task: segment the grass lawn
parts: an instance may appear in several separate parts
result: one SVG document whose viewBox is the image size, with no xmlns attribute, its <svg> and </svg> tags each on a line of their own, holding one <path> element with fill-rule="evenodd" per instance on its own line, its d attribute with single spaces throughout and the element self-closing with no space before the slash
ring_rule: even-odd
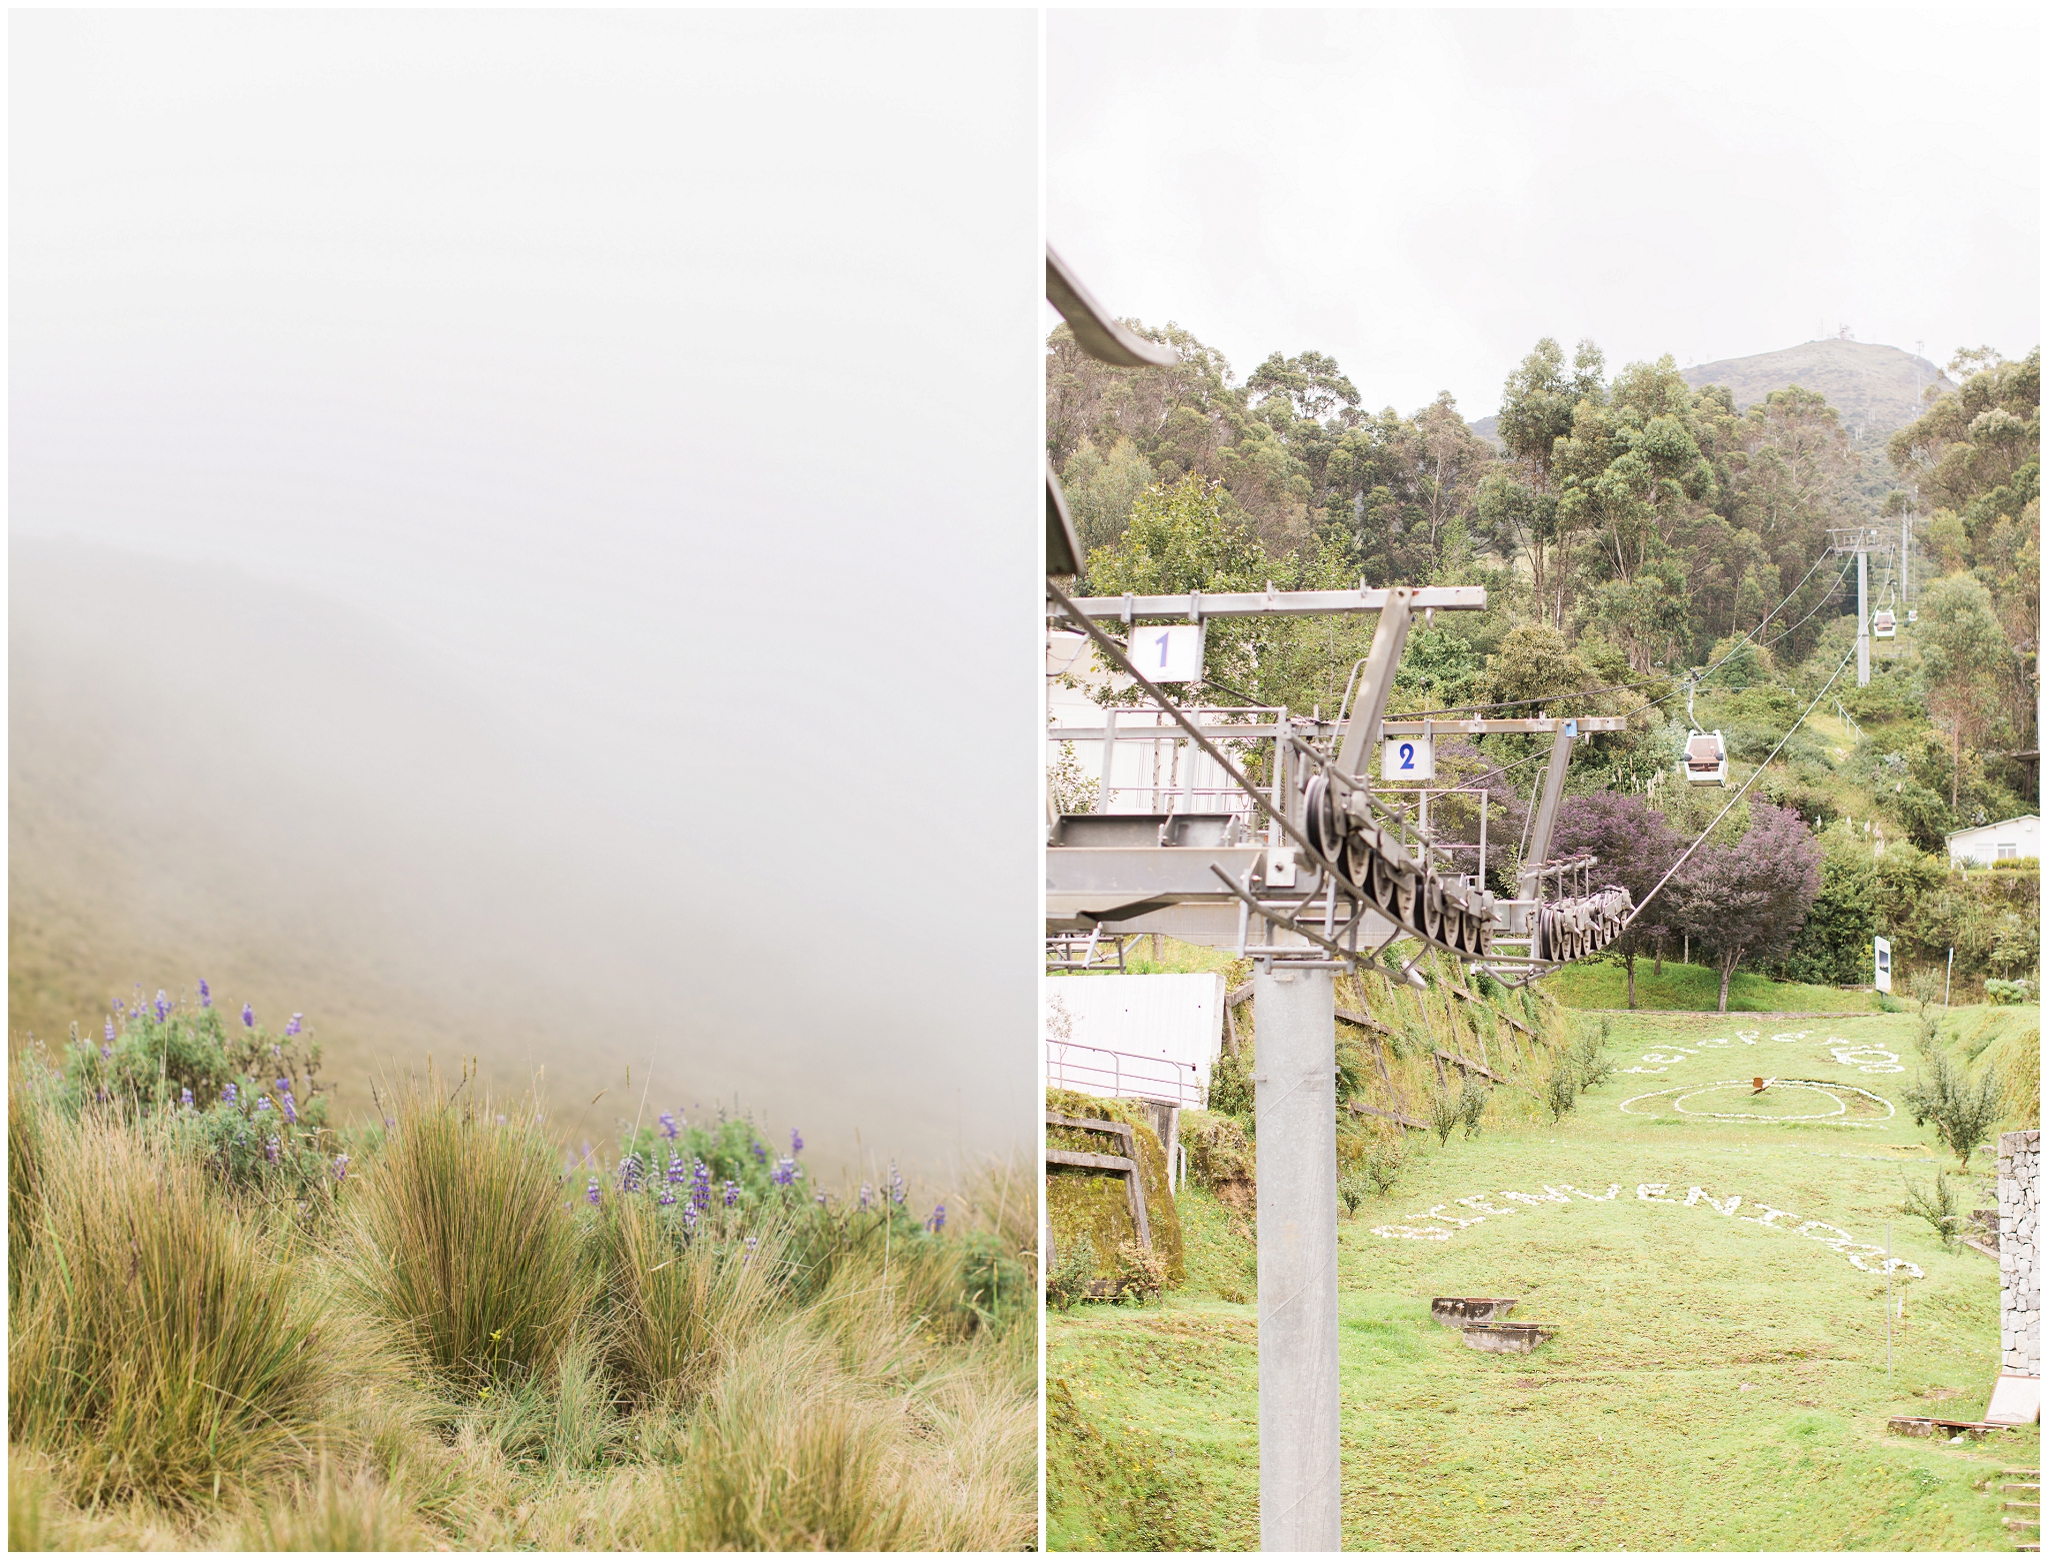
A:
<svg viewBox="0 0 2048 1560">
<path fill-rule="evenodd" d="M 1777 981 L 1739 968 L 1730 979 L 1729 1012 L 1879 1012 L 1873 992 Z M 1719 974 L 1715 969 L 1666 961 L 1661 976 L 1654 974 L 1654 961 L 1638 958 L 1636 980 L 1636 1006 L 1641 1010 L 1715 1012 L 1719 1000 Z M 1543 981 L 1553 996 L 1567 1008 L 1620 1010 L 1628 1007 L 1626 971 L 1620 963 L 1599 960 L 1574 962 Z"/>
<path fill-rule="evenodd" d="M 1944 1251 L 1929 1228 L 1896 1212 L 1905 1176 L 1926 1182 L 1948 1157 L 1890 1103 L 1913 1068 L 1913 1020 L 1905 1014 L 1746 1026 L 1737 1017 L 1642 1014 L 1609 1021 L 1616 1076 L 1586 1094 L 1563 1124 L 1504 1125 L 1411 1150 L 1399 1184 L 1340 1223 L 1343 1544 L 1356 1549 L 2012 1549 L 2000 1517 L 1996 1470 L 2037 1465 L 2038 1430 L 1957 1446 L 1888 1434 L 1890 1414 L 1981 1415 L 1999 1362 L 1998 1266 L 1973 1250 Z M 1256 1548 L 1258 1540 L 1256 1309 L 1247 1222 L 1207 1193 L 1184 1193 L 1190 1285 L 1147 1309 L 1088 1305 L 1047 1318 L 1050 1548 Z M 1432 1295 L 1520 1296 L 1512 1319 L 1556 1324 L 1557 1336 L 1528 1357 L 1479 1354 L 1429 1318 Z M 1923 1274 L 1892 1281 L 1903 1302 L 1887 1374 L 1884 1245 Z M 1957 1014 L 1977 1051 L 2038 1009 Z M 1965 1205 L 1990 1203 L 1994 1160 L 1979 1151 Z M 1844 1089 L 1720 1087 L 1756 1075 L 1842 1084 Z"/>
</svg>

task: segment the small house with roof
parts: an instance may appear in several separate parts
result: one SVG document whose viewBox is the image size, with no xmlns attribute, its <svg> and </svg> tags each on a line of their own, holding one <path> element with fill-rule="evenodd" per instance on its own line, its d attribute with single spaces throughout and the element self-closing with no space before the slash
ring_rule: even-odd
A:
<svg viewBox="0 0 2048 1560">
<path fill-rule="evenodd" d="M 1952 866 L 1991 865 L 1999 860 L 2019 858 L 2039 858 L 2039 819 L 2035 814 L 2018 817 L 1954 832 L 1945 836 Z"/>
</svg>

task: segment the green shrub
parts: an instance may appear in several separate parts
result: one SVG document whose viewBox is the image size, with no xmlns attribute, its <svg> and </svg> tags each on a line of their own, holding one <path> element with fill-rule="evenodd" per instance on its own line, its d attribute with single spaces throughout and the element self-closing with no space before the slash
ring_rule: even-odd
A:
<svg viewBox="0 0 2048 1560">
<path fill-rule="evenodd" d="M 1992 978 L 1985 981 L 1984 987 L 1987 998 L 1993 1005 L 2006 1005 L 2023 1004 L 2032 1000 L 2032 984 L 2024 979 L 2007 981 Z"/>
<path fill-rule="evenodd" d="M 1212 1064 L 1208 1106 L 1210 1112 L 1237 1118 L 1248 1130 L 1255 1121 L 1255 1088 L 1251 1076 L 1248 1048 L 1241 1045 L 1236 1053 L 1225 1051 Z"/>
<path fill-rule="evenodd" d="M 593 1286 L 578 1262 L 578 1240 L 552 1147 L 535 1127 L 530 1103 L 501 1125 L 469 1087 L 443 1098 L 431 1071 L 424 1085 L 411 1086 L 398 1103 L 396 1125 L 377 1162 L 363 1173 L 353 1212 L 350 1271 L 357 1294 L 408 1348 L 441 1373 L 466 1382 L 506 1379 L 550 1368 L 578 1322 Z"/>
<path fill-rule="evenodd" d="M 1460 1119 L 1459 1102 L 1446 1087 L 1439 1086 L 1430 1090 L 1428 1098 L 1428 1119 L 1431 1128 L 1439 1138 L 1440 1146 L 1447 1145 L 1449 1137 L 1456 1128 Z"/>
<path fill-rule="evenodd" d="M 1904 1183 L 1905 1199 L 1899 1209 L 1903 1213 L 1926 1220 L 1935 1230 L 1945 1248 L 1954 1250 L 1962 1220 L 1962 1216 L 1952 1183 L 1945 1172 L 1938 1170 L 1931 1188 Z"/>
<path fill-rule="evenodd" d="M 1912 1113 L 1916 1126 L 1932 1121 L 1939 1139 L 1957 1156 L 1960 1167 L 1967 1169 L 1969 1157 L 1976 1147 L 1988 1140 L 2005 1107 L 2004 1090 L 1997 1074 L 1989 1069 L 1974 1087 L 1943 1051 L 1934 1050 L 1928 1059 L 1928 1073 L 1901 1092 L 1901 1099 Z"/>
<path fill-rule="evenodd" d="M 1555 1124 L 1560 1121 L 1575 1108 L 1580 1094 L 1578 1069 L 1568 1056 L 1558 1057 L 1543 1084 L 1542 1099 Z"/>
<path fill-rule="evenodd" d="M 1354 1215 L 1371 1191 L 1371 1183 L 1362 1172 L 1353 1172 L 1339 1177 L 1336 1184 L 1338 1197 L 1348 1215 Z"/>
<path fill-rule="evenodd" d="M 1477 1135 L 1481 1128 L 1491 1093 L 1491 1086 L 1476 1077 L 1469 1077 L 1463 1081 L 1456 1105 L 1457 1121 L 1463 1125 L 1468 1139 Z"/>
<path fill-rule="evenodd" d="M 1369 1150 L 1362 1163 L 1362 1172 L 1375 1194 L 1383 1198 L 1391 1194 L 1404 1164 L 1405 1156 L 1397 1143 L 1379 1143 Z"/>
<path fill-rule="evenodd" d="M 1047 1281 L 1047 1303 L 1059 1309 L 1067 1309 L 1077 1302 L 1088 1298 L 1099 1261 L 1091 1240 L 1085 1233 L 1068 1242 L 1058 1256 L 1058 1260 Z"/>
</svg>

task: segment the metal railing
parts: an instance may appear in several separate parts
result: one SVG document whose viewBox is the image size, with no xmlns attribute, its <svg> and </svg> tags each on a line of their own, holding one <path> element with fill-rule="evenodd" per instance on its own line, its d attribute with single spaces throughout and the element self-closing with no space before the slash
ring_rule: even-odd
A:
<svg viewBox="0 0 2048 1560">
<path fill-rule="evenodd" d="M 1206 1108 L 1206 1094 L 1196 1066 L 1162 1057 L 1129 1053 L 1067 1041 L 1047 1039 L 1048 1083 L 1053 1087 L 1117 1098 L 1141 1098 L 1159 1100 L 1189 1108 Z"/>
</svg>

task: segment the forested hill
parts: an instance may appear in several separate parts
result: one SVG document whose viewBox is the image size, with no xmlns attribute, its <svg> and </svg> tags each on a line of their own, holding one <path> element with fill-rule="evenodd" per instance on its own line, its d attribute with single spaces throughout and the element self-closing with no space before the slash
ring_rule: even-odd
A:
<svg viewBox="0 0 2048 1560">
<path fill-rule="evenodd" d="M 1840 339 L 1822 339 L 1781 350 L 1684 368 L 1683 376 L 1694 388 L 1720 384 L 1731 391 L 1738 410 L 1762 401 L 1770 392 L 1796 385 L 1824 396 L 1853 435 L 1887 435 L 1917 419 L 1926 408 L 1926 392 L 1931 386 L 1939 397 L 1959 387 L 1932 362 L 1891 346 Z"/>
<path fill-rule="evenodd" d="M 1788 810 L 1832 841 L 1822 902 L 1857 906 L 1806 967 L 1851 979 L 1877 928 L 1916 961 L 1955 948 L 1957 974 L 2023 971 L 2033 923 L 1972 916 L 1981 896 L 1930 894 L 1948 832 L 2034 809 L 2039 613 L 2039 349 L 2012 363 L 1985 348 L 1958 353 L 1950 388 L 1887 437 L 1866 426 L 1855 440 L 1826 393 L 1753 381 L 1695 386 L 1671 356 L 1609 370 L 1597 346 L 1541 340 L 1504 380 L 1495 444 L 1477 434 L 1448 394 L 1413 412 L 1378 410 L 1328 354 L 1271 355 L 1244 378 L 1185 329 L 1137 330 L 1176 347 L 1181 360 L 1164 369 L 1116 369 L 1082 356 L 1063 325 L 1047 340 L 1047 452 L 1063 481 L 1088 558 L 1082 591 L 1105 595 L 1470 582 L 1487 588 L 1486 611 L 1446 613 L 1412 633 L 1395 679 L 1394 712 L 1546 708 L 1557 714 L 1627 714 L 1628 728 L 1580 745 L 1565 784 L 1571 792 L 1646 793 L 1690 837 L 1715 813 L 1671 778 L 1688 728 L 1688 669 L 1702 668 L 1691 718 L 1725 734 L 1733 781 L 1767 770 L 1722 827 L 1741 832 L 1751 801 Z M 1371 635 L 1369 618 L 1225 619 L 1210 624 L 1197 700 L 1334 711 Z M 1871 606 L 1903 611 L 1896 638 L 1875 644 L 1870 685 L 1855 684 L 1855 567 L 1829 551 L 1829 528 L 1872 522 L 1913 539 L 1910 600 L 1893 557 L 1871 560 Z M 1472 775 L 1537 757 L 1528 737 L 1486 736 L 1475 753 L 1438 746 L 1439 774 Z M 1861 878 L 1880 867 L 1909 886 L 1877 909 Z M 1519 824 L 1516 787 L 1497 777 L 1496 817 Z M 1842 362 L 1888 350 L 1815 342 Z"/>
<path fill-rule="evenodd" d="M 1958 384 L 1931 361 L 1890 346 L 1824 338 L 1785 349 L 1684 368 L 1681 375 L 1693 388 L 1719 384 L 1729 389 L 1739 411 L 1764 400 L 1771 391 L 1797 386 L 1820 393 L 1835 410 L 1854 440 L 1881 438 L 1914 421 L 1924 411 L 1929 387 L 1939 396 L 1953 392 Z M 1471 423 L 1472 430 L 1498 447 L 1500 443 L 1498 414 L 1490 414 Z"/>
</svg>

